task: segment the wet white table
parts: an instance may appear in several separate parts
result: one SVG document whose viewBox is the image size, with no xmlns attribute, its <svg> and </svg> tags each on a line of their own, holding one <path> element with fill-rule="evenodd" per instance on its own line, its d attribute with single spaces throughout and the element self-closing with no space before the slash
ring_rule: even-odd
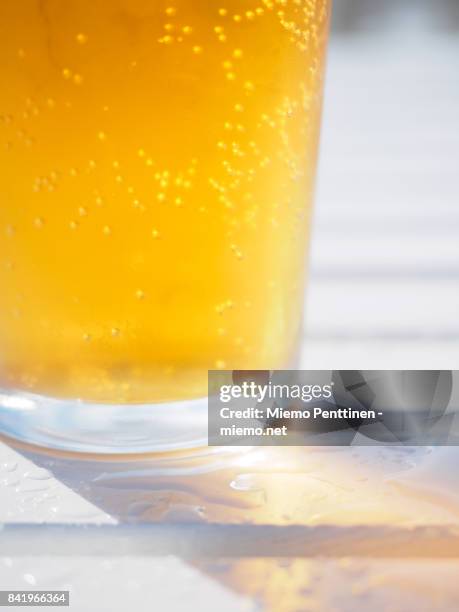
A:
<svg viewBox="0 0 459 612">
<path fill-rule="evenodd" d="M 205 469 L 197 466 L 194 474 L 167 471 L 148 461 L 124 463 L 80 462 L 25 453 L 0 443 L 0 544 L 0 589 L 71 589 L 73 611 L 164 610 L 344 610 L 456 610 L 459 593 L 459 503 L 456 449 L 276 449 L 251 452 L 237 460 Z M 445 37 L 433 40 L 424 38 L 336 39 L 331 50 L 326 112 L 302 363 L 305 368 L 459 369 L 459 217 L 457 171 L 459 156 L 459 86 L 456 63 L 459 41 Z"/>
</svg>

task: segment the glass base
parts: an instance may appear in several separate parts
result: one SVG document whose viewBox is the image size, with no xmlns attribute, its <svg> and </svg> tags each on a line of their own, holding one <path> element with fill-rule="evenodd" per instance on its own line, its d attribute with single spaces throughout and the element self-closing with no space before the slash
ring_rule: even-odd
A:
<svg viewBox="0 0 459 612">
<path fill-rule="evenodd" d="M 0 433 L 19 441 L 52 449 L 83 453 L 114 454 L 133 454 L 160 453 L 207 447 L 207 398 L 159 404 L 121 404 L 117 405 L 92 403 L 79 400 L 56 399 L 29 393 L 0 389 Z"/>
</svg>

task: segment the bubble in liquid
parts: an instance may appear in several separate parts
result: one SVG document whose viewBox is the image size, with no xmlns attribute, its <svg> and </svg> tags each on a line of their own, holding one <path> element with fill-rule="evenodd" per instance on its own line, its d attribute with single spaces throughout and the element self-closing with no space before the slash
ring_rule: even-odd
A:
<svg viewBox="0 0 459 612">
<path fill-rule="evenodd" d="M 203 48 L 201 46 L 197 45 L 194 45 L 192 49 L 194 54 L 201 54 L 203 52 Z"/>
<path fill-rule="evenodd" d="M 76 40 L 79 44 L 83 45 L 87 42 L 88 38 L 86 34 L 82 33 L 78 33 L 76 36 Z"/>
<path fill-rule="evenodd" d="M 119 337 L 121 333 L 120 329 L 115 327 L 111 328 L 111 336 L 114 337 Z"/>
<path fill-rule="evenodd" d="M 234 307 L 234 303 L 230 300 L 226 300 L 226 301 L 220 304 L 218 304 L 215 308 L 215 310 L 218 314 L 223 315 L 226 310 L 231 309 Z"/>
<path fill-rule="evenodd" d="M 37 229 L 40 229 L 44 227 L 45 222 L 43 218 L 41 217 L 36 217 L 34 220 L 34 224 Z"/>
<path fill-rule="evenodd" d="M 143 300 L 145 297 L 145 292 L 143 290 L 139 289 L 138 289 L 135 294 L 136 298 L 139 300 Z"/>
<path fill-rule="evenodd" d="M 158 239 L 160 236 L 160 231 L 155 228 L 154 228 L 151 233 L 151 234 L 154 239 Z"/>
<path fill-rule="evenodd" d="M 243 258 L 243 254 L 239 247 L 237 245 L 233 244 L 229 246 L 231 247 L 230 248 L 233 253 L 238 260 L 242 260 Z"/>
<path fill-rule="evenodd" d="M 103 228 L 103 234 L 107 236 L 109 236 L 113 233 L 112 232 L 111 228 L 107 225 L 106 224 Z"/>
</svg>

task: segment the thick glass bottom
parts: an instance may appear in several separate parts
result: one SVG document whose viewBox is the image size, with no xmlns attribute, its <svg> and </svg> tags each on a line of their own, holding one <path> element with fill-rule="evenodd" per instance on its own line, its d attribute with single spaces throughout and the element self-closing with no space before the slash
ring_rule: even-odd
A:
<svg viewBox="0 0 459 612">
<path fill-rule="evenodd" d="M 23 442 L 52 449 L 83 453 L 114 454 L 133 454 L 160 453 L 207 447 L 207 398 L 159 404 L 121 404 L 117 405 L 86 402 L 79 400 L 57 399 L 19 391 L 0 389 L 0 433 Z"/>
</svg>

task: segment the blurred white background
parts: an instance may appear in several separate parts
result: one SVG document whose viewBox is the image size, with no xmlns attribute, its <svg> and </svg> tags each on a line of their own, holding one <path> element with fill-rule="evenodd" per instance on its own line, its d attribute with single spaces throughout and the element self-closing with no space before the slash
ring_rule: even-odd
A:
<svg viewBox="0 0 459 612">
<path fill-rule="evenodd" d="M 459 95 L 459 4 L 458 0 L 335 0 L 334 24 L 329 59 L 321 157 L 312 248 L 312 267 L 307 299 L 307 323 L 302 366 L 313 368 L 459 368 Z"/>
</svg>

